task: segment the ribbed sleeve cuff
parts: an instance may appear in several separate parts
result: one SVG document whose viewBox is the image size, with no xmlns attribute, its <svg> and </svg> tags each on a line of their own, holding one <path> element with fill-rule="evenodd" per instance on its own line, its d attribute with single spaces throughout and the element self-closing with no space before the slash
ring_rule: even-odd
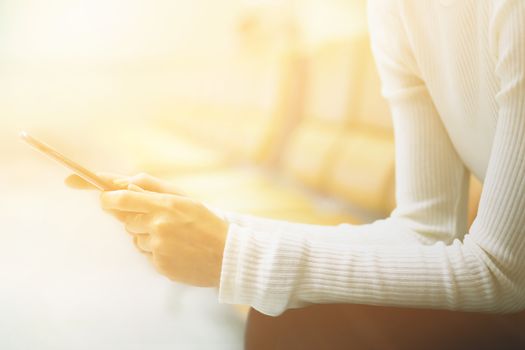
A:
<svg viewBox="0 0 525 350">
<path fill-rule="evenodd" d="M 236 296 L 236 290 L 238 271 L 241 267 L 239 258 L 242 244 L 242 228 L 233 223 L 230 223 L 224 250 L 221 271 L 219 291 L 219 302 L 232 304 L 241 303 Z"/>
<path fill-rule="evenodd" d="M 301 239 L 295 235 L 282 235 L 282 232 L 262 232 L 242 227 L 231 222 L 224 251 L 219 291 L 219 303 L 242 304 L 250 305 L 265 314 L 275 316 L 290 308 L 303 306 L 304 304 L 296 300 L 291 304 L 291 298 L 300 268 L 301 252 Z M 283 245 L 292 248 L 283 250 Z M 282 242 L 284 241 L 292 240 L 295 242 Z"/>
</svg>

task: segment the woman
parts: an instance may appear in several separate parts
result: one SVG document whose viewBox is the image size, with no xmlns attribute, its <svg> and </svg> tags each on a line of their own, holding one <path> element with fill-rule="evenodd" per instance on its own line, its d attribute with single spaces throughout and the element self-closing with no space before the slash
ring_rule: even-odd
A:
<svg viewBox="0 0 525 350">
<path fill-rule="evenodd" d="M 384 96 L 388 99 L 393 116 L 396 141 L 396 193 L 398 205 L 389 218 L 366 225 L 327 227 L 287 223 L 227 213 L 214 213 L 201 204 L 175 194 L 168 184 L 148 177 L 118 179 L 116 184 L 129 189 L 102 193 L 102 208 L 125 214 L 126 229 L 135 235 L 138 248 L 149 255 L 160 272 L 175 280 L 195 285 L 219 287 L 220 302 L 247 304 L 268 315 L 277 315 L 288 309 L 315 303 L 342 303 L 500 313 L 513 313 L 525 309 L 525 1 L 521 0 L 377 0 L 369 2 L 369 22 L 374 54 L 382 80 Z M 468 179 L 470 171 L 485 182 L 477 217 L 469 231 L 466 218 Z"/>
</svg>

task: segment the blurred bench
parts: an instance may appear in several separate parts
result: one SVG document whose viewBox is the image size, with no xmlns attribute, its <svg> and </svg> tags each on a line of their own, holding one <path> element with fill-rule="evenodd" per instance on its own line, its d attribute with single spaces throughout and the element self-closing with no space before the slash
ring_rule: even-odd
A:
<svg viewBox="0 0 525 350">
<path fill-rule="evenodd" d="M 379 81 L 375 71 L 366 36 L 359 36 L 346 40 L 327 43 L 308 53 L 303 62 L 303 81 L 299 116 L 278 113 L 279 118 L 266 121 L 274 126 L 263 128 L 275 130 L 286 125 L 296 125 L 281 139 L 275 137 L 277 132 L 267 134 L 266 148 L 274 151 L 272 156 L 253 158 L 251 163 L 258 166 L 227 167 L 205 172 L 176 175 L 172 177 L 185 192 L 210 204 L 226 209 L 275 218 L 314 223 L 327 224 L 364 221 L 353 214 L 351 208 L 359 208 L 368 213 L 361 217 L 376 217 L 385 216 L 393 206 L 394 153 L 388 111 L 379 93 Z M 278 105 L 285 105 L 280 97 Z M 243 147 L 244 142 L 237 145 Z"/>
</svg>

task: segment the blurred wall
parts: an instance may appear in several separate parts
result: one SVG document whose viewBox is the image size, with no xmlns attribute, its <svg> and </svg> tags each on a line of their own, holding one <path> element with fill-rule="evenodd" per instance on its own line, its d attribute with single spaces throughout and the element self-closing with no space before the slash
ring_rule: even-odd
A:
<svg viewBox="0 0 525 350">
<path fill-rule="evenodd" d="M 200 0 L 185 1 L 101 0 L 23 1 L 3 0 L 1 52 L 2 120 L 19 125 L 27 123 L 84 123 L 91 118 L 123 117 L 128 118 L 143 118 L 154 112 L 156 102 L 192 88 L 192 82 L 204 78 L 206 70 L 224 61 L 234 45 L 231 33 L 238 1 L 223 1 L 219 2 Z"/>
<path fill-rule="evenodd" d="M 364 0 L 297 1 L 197 0 L 52 0 L 1 0 L 0 5 L 0 139 L 0 149 L 8 149 L 16 130 L 24 128 L 53 134 L 54 139 L 64 132 L 81 135 L 87 130 L 113 129 L 116 133 L 120 127 L 160 116 L 177 115 L 179 105 L 189 101 L 203 103 L 245 103 L 270 107 L 273 98 L 271 87 L 276 77 L 274 58 L 281 47 L 293 44 L 311 48 L 326 39 L 345 35 L 365 29 Z M 247 28 L 245 19 L 251 14 L 259 15 L 259 28 Z"/>
</svg>

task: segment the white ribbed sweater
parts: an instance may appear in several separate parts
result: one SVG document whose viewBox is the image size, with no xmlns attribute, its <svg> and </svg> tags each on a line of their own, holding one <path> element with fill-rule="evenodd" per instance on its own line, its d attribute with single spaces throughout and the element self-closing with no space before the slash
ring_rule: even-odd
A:
<svg viewBox="0 0 525 350">
<path fill-rule="evenodd" d="M 265 314 L 276 315 L 289 308 L 315 303 L 341 302 L 396 306 L 438 308 L 493 312 L 511 312 L 525 309 L 525 0 L 369 0 L 369 19 L 373 49 L 383 84 L 383 93 L 390 103 L 396 138 L 396 163 L 397 207 L 388 219 L 362 226 L 344 225 L 331 227 L 295 224 L 228 213 L 226 217 L 230 224 L 223 260 L 219 297 L 221 302 L 249 304 Z M 466 224 L 466 209 L 469 171 L 485 181 L 477 218 L 469 230 Z"/>
</svg>

